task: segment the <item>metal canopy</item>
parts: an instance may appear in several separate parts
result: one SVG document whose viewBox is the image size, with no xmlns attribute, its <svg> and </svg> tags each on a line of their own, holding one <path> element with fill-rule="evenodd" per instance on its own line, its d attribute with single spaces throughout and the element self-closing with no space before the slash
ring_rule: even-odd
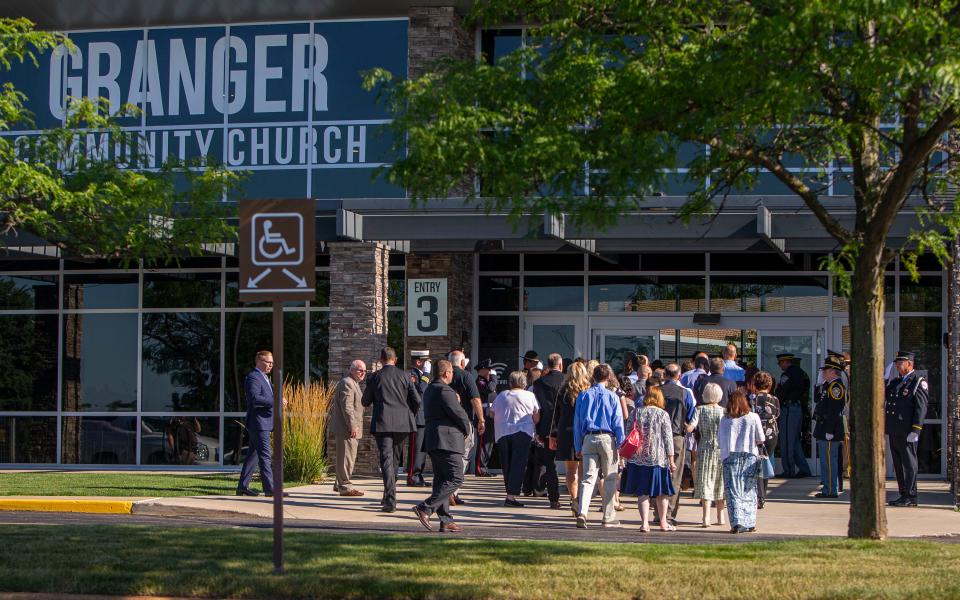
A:
<svg viewBox="0 0 960 600">
<path fill-rule="evenodd" d="M 614 225 L 604 231 L 590 230 L 574 226 L 569 215 L 527 215 L 517 220 L 504 213 L 488 212 L 461 198 L 412 203 L 409 199 L 379 199 L 317 200 L 318 240 L 385 241 L 408 240 L 411 251 L 432 252 L 446 251 L 469 252 L 494 246 L 507 251 L 551 251 L 575 249 L 594 253 L 640 251 L 702 252 L 707 251 L 743 251 L 776 252 L 786 257 L 792 252 L 830 252 L 838 246 L 800 200 L 791 197 L 741 196 L 727 199 L 722 210 L 714 215 L 698 215 L 685 224 L 676 215 L 685 201 L 684 197 L 658 197 L 647 200 L 648 207 L 619 216 Z M 899 246 L 918 222 L 911 204 L 899 214 L 888 243 Z M 844 198 L 830 198 L 823 202 L 842 225 L 852 228 L 855 215 L 852 200 Z"/>
</svg>

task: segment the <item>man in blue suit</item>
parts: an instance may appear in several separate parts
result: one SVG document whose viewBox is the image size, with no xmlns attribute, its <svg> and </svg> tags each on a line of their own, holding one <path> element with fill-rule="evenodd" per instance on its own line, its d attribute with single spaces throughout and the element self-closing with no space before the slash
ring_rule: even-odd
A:
<svg viewBox="0 0 960 600">
<path fill-rule="evenodd" d="M 248 434 L 248 451 L 242 468 L 236 496 L 258 496 L 259 492 L 249 489 L 249 483 L 258 459 L 264 493 L 268 497 L 273 495 L 273 484 L 271 442 L 271 434 L 273 426 L 274 391 L 269 375 L 273 367 L 273 357 L 271 351 L 259 351 L 256 356 L 256 367 L 245 377 L 244 390 L 247 404 L 246 427 Z"/>
</svg>

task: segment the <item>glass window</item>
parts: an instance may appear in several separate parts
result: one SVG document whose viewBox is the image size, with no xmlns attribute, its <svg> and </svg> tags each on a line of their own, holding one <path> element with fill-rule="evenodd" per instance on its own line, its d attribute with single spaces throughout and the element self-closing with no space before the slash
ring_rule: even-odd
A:
<svg viewBox="0 0 960 600">
<path fill-rule="evenodd" d="M 655 356 L 656 350 L 656 337 L 655 332 L 647 333 L 625 333 L 619 334 L 605 333 L 603 337 L 601 357 L 603 361 L 611 366 L 616 374 L 623 373 L 627 356 L 631 354 L 638 355 L 644 355 L 648 357 Z"/>
<path fill-rule="evenodd" d="M 640 259 L 641 268 L 645 271 L 705 271 L 705 254 L 683 253 L 664 254 L 658 253 L 643 253 Z"/>
<path fill-rule="evenodd" d="M 219 417 L 174 416 L 172 417 L 145 417 L 141 419 L 141 464 L 150 465 L 191 465 L 218 466 L 220 458 L 219 429 Z"/>
<path fill-rule="evenodd" d="M 942 438 L 942 425 L 938 424 L 926 424 L 922 429 L 917 449 L 918 469 L 918 473 L 923 474 L 941 474 L 941 463 L 943 447 L 941 442 Z"/>
<path fill-rule="evenodd" d="M 942 375 L 941 364 L 943 354 L 942 337 L 942 324 L 941 317 L 900 317 L 900 349 L 915 352 L 915 359 L 914 368 L 927 378 L 929 386 L 929 400 L 926 419 L 940 419 L 942 415 L 942 408 L 941 379 Z"/>
<path fill-rule="evenodd" d="M 135 409 L 137 390 L 137 314 L 64 314 L 63 319 L 63 408 L 67 411 L 122 411 Z"/>
<path fill-rule="evenodd" d="M 309 366 L 311 381 L 336 381 L 340 378 L 335 375 L 328 379 L 329 321 L 329 313 L 325 311 L 313 311 L 310 315 L 310 347 Z"/>
<path fill-rule="evenodd" d="M 85 309 L 138 308 L 138 276 L 134 274 L 83 274 L 81 275 L 65 275 L 63 309 Z"/>
<path fill-rule="evenodd" d="M 178 313 L 147 313 L 143 314 L 142 377 L 142 410 L 149 412 L 201 411 L 206 412 L 219 411 L 220 352 L 220 313 L 194 313 L 182 312 Z"/>
<path fill-rule="evenodd" d="M 603 254 L 599 256 L 591 254 L 588 257 L 588 271 L 640 271 L 640 256 L 637 254 Z"/>
<path fill-rule="evenodd" d="M 520 271 L 520 254 L 510 254 L 492 253 L 490 254 L 479 254 L 479 267 L 480 271 Z"/>
<path fill-rule="evenodd" d="M 0 463 L 15 464 L 40 463 L 56 463 L 56 417 L 14 416 L 1 416 L 0 421 Z"/>
<path fill-rule="evenodd" d="M 72 417 L 68 416 L 63 418 L 62 459 L 63 464 L 86 464 L 131 465 L 136 464 L 136 416 L 106 416 Z"/>
<path fill-rule="evenodd" d="M 480 276 L 478 288 L 479 304 L 479 311 L 513 311 L 519 309 L 520 286 L 518 276 Z"/>
<path fill-rule="evenodd" d="M 646 277 L 630 276 L 590 276 L 589 281 L 589 310 L 603 312 L 657 312 L 694 311 L 703 310 L 705 306 L 705 278 L 650 276 Z"/>
<path fill-rule="evenodd" d="M 524 271 L 584 271 L 584 255 L 579 253 L 576 254 L 566 253 L 524 254 Z"/>
<path fill-rule="evenodd" d="M 316 287 L 316 292 L 315 299 L 311 301 L 311 306 L 318 307 L 328 307 L 330 303 L 329 301 L 330 295 L 330 277 L 329 272 L 325 271 L 323 272 L 317 272 L 315 277 Z"/>
<path fill-rule="evenodd" d="M 0 275 L 0 310 L 56 310 L 58 306 L 58 277 L 54 275 L 24 275 L 20 276 L 6 275 Z"/>
<path fill-rule="evenodd" d="M 220 306 L 221 284 L 221 273 L 145 273 L 144 278 L 143 303 L 144 308 L 215 308 Z"/>
<path fill-rule="evenodd" d="M 553 323 L 549 324 L 532 324 L 532 348 L 541 357 L 545 357 L 552 353 L 558 353 L 565 358 L 565 363 L 576 356 L 576 328 L 573 324 Z"/>
<path fill-rule="evenodd" d="M 518 29 L 505 29 L 503 30 L 487 30 L 482 32 L 481 41 L 481 50 L 485 59 L 488 64 L 494 64 L 504 56 L 522 46 L 522 30 Z"/>
<path fill-rule="evenodd" d="M 388 312 L 387 345 L 393 348 L 397 354 L 397 366 L 400 368 L 405 368 L 406 355 L 405 348 L 405 311 L 392 310 Z"/>
<path fill-rule="evenodd" d="M 272 306 L 272 301 L 254 302 L 240 302 L 239 297 L 239 293 L 238 272 L 228 272 L 225 274 L 226 282 L 226 306 L 230 308 L 245 307 L 267 307 Z M 305 306 L 305 301 L 287 301 L 282 303 L 284 307 L 301 307 Z"/>
<path fill-rule="evenodd" d="M 246 406 L 242 391 L 245 377 L 253 369 L 256 353 L 261 350 L 270 350 L 272 346 L 272 312 L 242 312 L 226 314 L 225 349 L 225 408 L 227 412 L 240 412 L 246 410 Z M 284 377 L 295 382 L 303 381 L 305 335 L 304 312 L 284 312 Z"/>
<path fill-rule="evenodd" d="M 525 283 L 523 309 L 529 311 L 583 311 L 583 276 L 541 276 L 543 277 L 529 276 L 524 279 Z"/>
<path fill-rule="evenodd" d="M 744 253 L 710 253 L 710 267 L 712 271 L 789 271 L 802 270 L 805 262 L 801 260 L 789 262 L 783 259 L 779 254 L 773 253 L 754 252 Z M 645 268 L 650 269 L 646 264 Z"/>
<path fill-rule="evenodd" d="M 33 255 L 25 255 L 12 251 L 7 250 L 0 257 L 0 272 L 19 272 L 42 271 L 54 271 L 59 270 L 60 264 L 58 259 L 38 259 Z M 12 255 L 16 257 L 11 259 Z"/>
<path fill-rule="evenodd" d="M 519 328 L 519 316 L 480 316 L 478 323 L 478 360 L 490 359 L 500 367 L 500 373 L 511 371 L 519 366 L 520 347 Z"/>
<path fill-rule="evenodd" d="M 245 434 L 245 418 L 242 416 L 229 416 L 224 418 L 224 447 L 223 451 L 224 457 L 223 462 L 224 466 L 238 466 L 243 464 L 248 448 L 248 440 Z"/>
<path fill-rule="evenodd" d="M 824 312 L 828 310 L 827 277 L 781 277 L 777 276 L 733 277 L 716 276 L 711 278 L 711 310 L 725 312 Z"/>
<path fill-rule="evenodd" d="M 901 276 L 900 289 L 900 312 L 942 312 L 942 285 L 943 281 L 940 275 L 922 276 L 915 283 L 910 276 Z"/>
<path fill-rule="evenodd" d="M 406 279 L 404 271 L 389 271 L 388 278 L 388 306 L 405 306 Z"/>
<path fill-rule="evenodd" d="M 0 315 L 0 356 L 4 356 L 4 364 L 0 372 L 0 411 L 56 411 L 57 351 L 57 315 L 32 315 L 20 314 L 15 315 Z"/>
</svg>

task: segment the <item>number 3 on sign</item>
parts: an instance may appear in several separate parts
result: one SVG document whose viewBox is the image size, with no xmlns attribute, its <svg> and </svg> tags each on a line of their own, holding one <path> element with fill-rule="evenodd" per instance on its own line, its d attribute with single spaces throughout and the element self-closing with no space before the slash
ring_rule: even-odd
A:
<svg viewBox="0 0 960 600">
<path fill-rule="evenodd" d="M 447 278 L 439 279 L 408 279 L 407 284 L 407 336 L 443 336 L 447 334 Z"/>
</svg>

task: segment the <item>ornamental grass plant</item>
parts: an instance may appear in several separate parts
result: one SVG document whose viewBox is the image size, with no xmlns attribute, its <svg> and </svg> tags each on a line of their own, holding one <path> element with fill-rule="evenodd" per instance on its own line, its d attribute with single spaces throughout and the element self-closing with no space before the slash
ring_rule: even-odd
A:
<svg viewBox="0 0 960 600">
<path fill-rule="evenodd" d="M 288 402 L 283 413 L 284 422 L 283 441 L 284 481 L 308 484 L 321 482 L 325 477 L 328 466 L 325 447 L 328 410 L 334 393 L 334 387 L 320 380 L 307 387 L 302 383 L 284 382 L 283 395 Z"/>
</svg>

